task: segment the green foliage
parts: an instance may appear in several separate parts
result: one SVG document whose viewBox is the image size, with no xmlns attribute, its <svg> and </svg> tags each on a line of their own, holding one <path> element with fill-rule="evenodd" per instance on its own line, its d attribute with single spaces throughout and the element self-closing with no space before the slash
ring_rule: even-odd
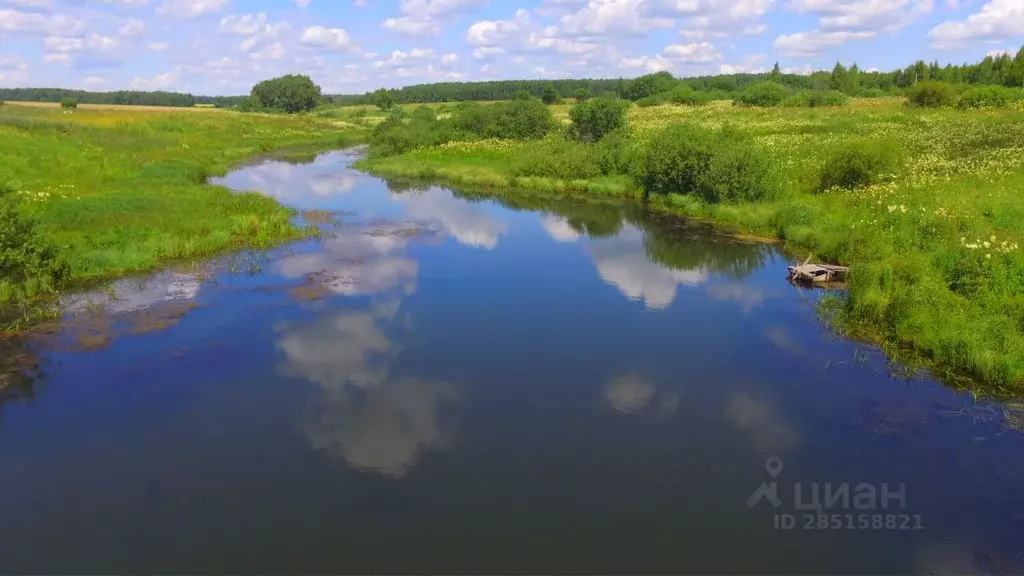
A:
<svg viewBox="0 0 1024 576">
<path fill-rule="evenodd" d="M 735 101 L 743 105 L 755 107 L 774 107 L 779 106 L 788 95 L 788 91 L 783 85 L 772 82 L 762 82 L 745 88 L 737 97 Z"/>
<path fill-rule="evenodd" d="M 849 98 L 846 94 L 834 90 L 822 91 L 802 90 L 788 97 L 782 101 L 781 106 L 786 107 L 830 107 L 843 106 L 848 102 Z"/>
<path fill-rule="evenodd" d="M 68 273 L 67 265 L 60 257 L 58 249 L 54 242 L 41 231 L 36 221 L 25 217 L 20 213 L 14 192 L 10 188 L 0 185 L 0 284 L 6 284 L 5 292 L 31 281 L 53 287 L 66 278 Z"/>
<path fill-rule="evenodd" d="M 1003 108 L 1024 99 L 1024 90 L 999 86 L 978 86 L 969 88 L 962 93 L 957 102 L 957 107 L 963 109 Z"/>
<path fill-rule="evenodd" d="M 909 89 L 907 94 L 908 100 L 908 104 L 912 106 L 930 108 L 938 108 L 952 106 L 956 100 L 956 92 L 953 86 L 942 82 L 927 80 L 918 83 Z"/>
<path fill-rule="evenodd" d="M 608 133 L 625 128 L 627 120 L 626 115 L 630 102 L 604 97 L 583 101 L 573 106 L 569 113 L 576 139 L 587 142 L 592 142 L 600 140 Z"/>
<path fill-rule="evenodd" d="M 390 91 L 389 91 L 384 88 L 380 88 L 372 93 L 371 99 L 373 104 L 382 110 L 389 110 L 395 106 L 396 100 Z"/>
<path fill-rule="evenodd" d="M 510 99 L 513 100 L 531 100 L 533 97 L 529 91 L 524 89 L 522 89 L 515 92 Z"/>
<path fill-rule="evenodd" d="M 857 97 L 864 98 L 881 98 L 890 96 L 890 94 L 883 90 L 878 88 L 870 88 L 860 91 L 857 95 Z"/>
<path fill-rule="evenodd" d="M 575 90 L 573 94 L 574 99 L 578 102 L 582 102 L 586 101 L 592 97 L 592 94 L 590 89 L 586 87 Z"/>
<path fill-rule="evenodd" d="M 641 98 L 635 101 L 635 104 L 640 107 L 649 107 L 658 106 L 667 103 L 667 92 Z"/>
<path fill-rule="evenodd" d="M 898 142 L 890 139 L 869 139 L 848 143 L 828 157 L 819 172 L 817 190 L 823 192 L 834 188 L 851 189 L 865 187 L 889 180 L 898 168 L 902 157 L 901 147 Z"/>
<path fill-rule="evenodd" d="M 321 89 L 307 75 L 291 75 L 265 80 L 255 85 L 251 90 L 250 98 L 255 106 L 274 111 L 290 113 L 313 110 L 322 100 Z"/>
<path fill-rule="evenodd" d="M 672 90 L 678 85 L 678 81 L 669 73 L 665 71 L 638 77 L 627 84 L 621 95 L 630 100 L 637 101 Z"/>
<path fill-rule="evenodd" d="M 698 106 L 706 105 L 711 101 L 707 93 L 702 92 L 698 92 L 687 86 L 680 86 L 667 93 L 666 100 L 671 103 L 683 105 Z"/>
<path fill-rule="evenodd" d="M 647 150 L 641 177 L 641 184 L 646 194 L 664 195 L 673 194 L 692 194 L 710 203 L 763 200 L 776 197 L 778 193 L 777 181 L 771 171 L 771 158 L 761 150 L 752 145 L 749 138 L 731 130 L 715 131 L 690 124 L 679 124 L 667 127 L 652 139 Z"/>
<path fill-rule="evenodd" d="M 566 180 L 586 179 L 602 175 L 601 165 L 596 147 L 591 144 L 582 144 L 559 137 L 552 137 L 522 148 L 512 155 L 509 162 L 509 175 L 513 177 L 539 177 Z"/>
<path fill-rule="evenodd" d="M 541 93 L 541 99 L 544 104 L 548 105 L 552 105 L 560 102 L 561 98 L 558 92 L 553 86 L 549 85 L 545 86 Z"/>
<path fill-rule="evenodd" d="M 77 109 L 78 101 L 74 98 L 69 97 L 61 99 L 60 105 L 62 109 Z"/>
</svg>

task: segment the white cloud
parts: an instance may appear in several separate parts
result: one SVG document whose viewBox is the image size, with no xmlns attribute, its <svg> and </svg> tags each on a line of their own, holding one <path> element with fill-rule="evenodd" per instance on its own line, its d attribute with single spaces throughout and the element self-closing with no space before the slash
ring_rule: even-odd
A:
<svg viewBox="0 0 1024 576">
<path fill-rule="evenodd" d="M 544 214 L 541 218 L 541 225 L 556 242 L 567 243 L 576 242 L 582 236 L 579 232 L 571 226 L 565 217 L 551 214 Z"/>
<path fill-rule="evenodd" d="M 44 38 L 44 47 L 47 53 L 44 59 L 49 62 L 73 65 L 79 68 L 92 68 L 109 66 L 121 62 L 124 57 L 124 53 L 120 38 L 108 37 L 93 33 L 85 38 L 53 36 Z"/>
<path fill-rule="evenodd" d="M 669 28 L 675 23 L 669 18 L 646 16 L 645 0 L 589 0 L 586 6 L 575 12 L 561 17 L 553 33 L 560 36 L 593 38 L 593 37 L 625 35 L 647 36 L 653 28 Z"/>
<path fill-rule="evenodd" d="M 790 9 L 798 12 L 818 16 L 820 29 L 831 30 L 889 31 L 900 28 L 932 10 L 934 0 L 791 0 L 788 5 Z"/>
<path fill-rule="evenodd" d="M 459 58 L 457 54 L 453 52 L 454 53 L 447 53 L 442 56 L 441 60 L 442 64 L 451 64 L 457 62 Z"/>
<path fill-rule="evenodd" d="M 92 75 L 94 76 L 87 76 L 82 80 L 85 85 L 93 87 L 101 85 L 105 83 L 104 77 Z"/>
<path fill-rule="evenodd" d="M 132 18 L 118 29 L 119 34 L 124 37 L 131 37 L 138 36 L 144 33 L 146 29 L 146 25 L 143 20 L 136 18 Z"/>
<path fill-rule="evenodd" d="M 983 5 L 979 12 L 970 15 L 964 20 L 943 22 L 932 29 L 928 35 L 934 48 L 943 49 L 960 47 L 968 42 L 982 40 L 988 41 L 997 40 L 1006 40 L 1024 36 L 1024 0 L 991 0 Z"/>
<path fill-rule="evenodd" d="M 405 65 L 411 62 L 429 60 L 435 58 L 435 53 L 433 49 L 424 49 L 414 48 L 408 52 L 404 52 L 400 50 L 396 50 L 392 52 L 391 57 L 387 60 L 381 60 L 373 63 L 373 67 L 378 68 L 385 66 L 392 66 L 392 67 Z"/>
<path fill-rule="evenodd" d="M 826 50 L 843 44 L 851 40 L 860 40 L 874 38 L 878 33 L 867 31 L 839 31 L 825 32 L 816 30 L 809 32 L 801 32 L 777 37 L 773 43 L 773 47 L 782 55 L 797 57 L 817 57 L 823 55 Z"/>
<path fill-rule="evenodd" d="M 165 41 L 154 41 L 147 44 L 147 48 L 152 51 L 161 52 L 165 51 L 169 48 L 170 44 Z"/>
<path fill-rule="evenodd" d="M 44 8 L 52 6 L 52 0 L 3 0 L 8 4 L 22 7 L 33 8 Z"/>
<path fill-rule="evenodd" d="M 410 36 L 435 36 L 440 34 L 447 20 L 458 15 L 463 14 L 472 9 L 486 4 L 490 0 L 402 0 L 400 7 L 401 16 L 394 18 L 385 19 L 382 23 L 382 28 L 395 33 Z"/>
<path fill-rule="evenodd" d="M 720 60 L 723 56 L 713 45 L 707 42 L 701 42 L 684 45 L 676 44 L 668 46 L 662 51 L 662 55 L 667 59 L 674 62 L 687 63 L 705 63 Z"/>
<path fill-rule="evenodd" d="M 710 274 L 702 269 L 688 270 L 671 269 L 651 261 L 645 252 L 642 231 L 632 226 L 626 226 L 618 235 L 612 238 L 593 240 L 587 248 L 602 279 L 614 286 L 624 295 L 631 300 L 643 301 L 648 309 L 659 310 L 666 308 L 674 301 L 678 286 L 696 286 L 706 281 Z"/>
<path fill-rule="evenodd" d="M 351 39 L 346 31 L 340 28 L 327 28 L 320 26 L 314 26 L 305 29 L 299 41 L 304 45 L 331 50 L 348 50 L 352 48 L 352 44 Z"/>
<path fill-rule="evenodd" d="M 507 43 L 517 35 L 527 29 L 530 25 L 529 13 L 525 10 L 518 9 L 513 20 L 497 21 L 485 20 L 474 23 L 468 28 L 465 40 L 470 44 L 478 46 L 492 46 Z"/>
<path fill-rule="evenodd" d="M 296 5 L 301 8 L 305 8 L 309 6 L 311 1 L 312 0 L 295 0 Z"/>
<path fill-rule="evenodd" d="M 471 56 L 478 61 L 487 59 L 505 54 L 505 50 L 499 47 L 485 47 L 487 46 L 474 49 Z"/>
<path fill-rule="evenodd" d="M 44 15 L 35 13 L 4 9 L 0 9 L 0 33 L 14 34 L 70 36 L 78 34 L 83 28 L 84 24 L 81 20 L 62 13 Z"/>
<path fill-rule="evenodd" d="M 279 42 L 275 42 L 266 46 L 262 49 L 258 51 L 253 51 L 249 52 L 249 58 L 252 60 L 280 60 L 286 55 L 286 49 L 283 43 Z"/>
<path fill-rule="evenodd" d="M 219 27 L 220 31 L 225 32 L 242 35 L 253 35 L 263 30 L 267 22 L 267 18 L 266 14 L 261 12 L 257 14 L 235 15 L 229 15 L 224 17 L 220 20 Z"/>
<path fill-rule="evenodd" d="M 151 77 L 138 77 L 133 78 L 130 85 L 133 90 L 163 90 L 169 88 L 178 81 L 178 75 L 168 72 Z"/>
<path fill-rule="evenodd" d="M 230 0 L 164 0 L 164 2 L 156 8 L 156 14 L 176 18 L 183 18 L 192 19 L 219 13 L 229 4 Z"/>
</svg>

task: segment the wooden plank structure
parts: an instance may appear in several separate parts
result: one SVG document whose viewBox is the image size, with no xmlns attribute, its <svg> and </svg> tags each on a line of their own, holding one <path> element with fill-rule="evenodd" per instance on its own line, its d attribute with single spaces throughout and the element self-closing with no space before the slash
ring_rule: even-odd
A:
<svg viewBox="0 0 1024 576">
<path fill-rule="evenodd" d="M 841 282 L 845 280 L 848 269 L 847 267 L 821 264 L 810 264 L 810 257 L 801 265 L 788 266 L 789 276 L 790 281 L 810 283 Z"/>
</svg>

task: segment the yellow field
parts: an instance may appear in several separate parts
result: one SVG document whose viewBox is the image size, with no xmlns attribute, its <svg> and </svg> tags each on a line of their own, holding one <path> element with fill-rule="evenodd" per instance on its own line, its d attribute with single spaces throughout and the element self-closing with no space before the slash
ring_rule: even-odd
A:
<svg viewBox="0 0 1024 576">
<path fill-rule="evenodd" d="M 140 111 L 195 112 L 228 112 L 228 110 L 209 107 L 177 107 L 134 105 L 90 104 L 81 103 L 77 105 L 79 109 L 94 110 Z M 60 108 L 60 103 L 37 102 L 7 101 L 5 105 L 44 108 Z"/>
</svg>

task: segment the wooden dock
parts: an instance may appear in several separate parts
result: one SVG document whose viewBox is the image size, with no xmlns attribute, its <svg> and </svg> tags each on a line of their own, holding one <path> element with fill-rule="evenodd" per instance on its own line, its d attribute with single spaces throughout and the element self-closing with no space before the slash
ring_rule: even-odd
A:
<svg viewBox="0 0 1024 576">
<path fill-rule="evenodd" d="M 788 266 L 789 276 L 790 281 L 810 283 L 840 282 L 844 282 L 848 271 L 848 267 L 822 264 L 811 264 L 810 257 L 801 265 Z"/>
</svg>

